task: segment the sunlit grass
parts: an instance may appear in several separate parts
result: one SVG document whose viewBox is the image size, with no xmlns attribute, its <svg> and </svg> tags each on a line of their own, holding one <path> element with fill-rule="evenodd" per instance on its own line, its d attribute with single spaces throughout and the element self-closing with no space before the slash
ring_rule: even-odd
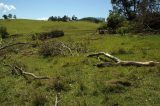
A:
<svg viewBox="0 0 160 106">
<path fill-rule="evenodd" d="M 88 54 L 101 51 L 108 52 L 124 60 L 151 61 L 149 60 L 160 61 L 160 35 L 141 36 L 133 35 L 128 36 L 110 35 L 106 35 L 108 34 L 102 36 L 95 33 L 96 29 L 99 26 L 96 24 L 84 22 L 75 22 L 65 23 L 37 21 L 23 20 L 15 20 L 17 21 L 4 22 L 0 23 L 1 24 L 6 25 L 10 34 L 21 33 L 25 33 L 26 34 L 34 32 L 39 32 L 48 31 L 55 28 L 62 28 L 66 34 L 64 37 L 47 40 L 50 42 L 57 41 L 61 41 L 65 43 L 71 42 L 80 42 L 85 43 L 87 47 L 90 51 L 86 53 L 78 53 L 73 56 L 69 55 L 70 56 L 43 57 L 38 52 L 39 47 L 34 48 L 30 47 L 25 47 L 18 51 L 18 53 L 7 53 L 11 60 L 16 61 L 26 66 L 25 68 L 27 72 L 32 72 L 37 75 L 50 76 L 48 77 L 58 78 L 65 89 L 60 92 L 60 104 L 63 106 L 115 106 L 119 105 L 126 106 L 156 106 L 160 105 L 159 98 L 160 100 L 160 85 L 159 87 L 160 79 L 160 66 L 150 67 L 136 67 L 132 66 L 128 67 L 118 66 L 114 67 L 98 68 L 94 65 L 99 62 L 97 59 L 87 58 Z M 54 105 L 55 98 L 57 91 L 53 88 L 55 83 L 51 81 L 25 80 L 22 76 L 16 76 L 12 75 L 9 69 L 3 66 L 0 61 L 0 105 L 34 105 L 34 103 L 39 103 L 40 101 L 44 101 L 45 105 L 50 106 Z M 14 42 L 23 42 L 25 41 L 30 42 L 35 42 L 31 40 L 31 36 L 23 35 L 15 38 Z M 114 83 L 117 81 L 123 81 L 128 82 L 132 85 L 128 86 L 124 84 L 118 83 Z M 7 41 L 11 41 L 12 37 L 5 40 Z"/>
</svg>

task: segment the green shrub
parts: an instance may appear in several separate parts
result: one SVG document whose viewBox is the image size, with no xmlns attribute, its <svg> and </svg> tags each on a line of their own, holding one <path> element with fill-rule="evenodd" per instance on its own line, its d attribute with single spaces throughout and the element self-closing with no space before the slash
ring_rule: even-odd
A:
<svg viewBox="0 0 160 106">
<path fill-rule="evenodd" d="M 119 15 L 118 13 L 111 11 L 109 17 L 107 19 L 107 26 L 109 33 L 116 33 L 117 28 L 121 27 L 123 22 L 124 20 L 125 22 L 125 18 Z"/>
<path fill-rule="evenodd" d="M 107 23 L 102 23 L 98 29 L 107 29 Z"/>
<path fill-rule="evenodd" d="M 127 33 L 129 33 L 129 28 L 127 27 L 121 27 L 117 29 L 116 32 L 117 33 L 123 36 L 124 35 Z"/>
<path fill-rule="evenodd" d="M 7 38 L 8 35 L 7 28 L 3 26 L 0 26 L 0 35 L 2 39 Z"/>
<path fill-rule="evenodd" d="M 101 25 L 97 30 L 99 34 L 105 34 L 107 31 L 107 25 L 108 24 L 105 23 L 101 24 Z"/>
</svg>

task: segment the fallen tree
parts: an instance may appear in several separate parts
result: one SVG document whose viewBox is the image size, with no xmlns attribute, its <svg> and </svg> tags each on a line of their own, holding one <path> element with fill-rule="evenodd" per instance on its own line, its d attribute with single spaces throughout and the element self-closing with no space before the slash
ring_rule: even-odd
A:
<svg viewBox="0 0 160 106">
<path fill-rule="evenodd" d="M 133 61 L 124 61 L 116 57 L 111 55 L 108 53 L 102 52 L 98 52 L 100 53 L 96 53 L 88 55 L 87 57 L 95 57 L 99 59 L 100 60 L 105 60 L 99 57 L 102 56 L 102 55 L 110 59 L 111 60 L 113 61 L 110 61 L 97 64 L 96 66 L 99 67 L 114 66 L 119 66 L 117 65 L 126 66 L 135 66 L 139 67 L 144 66 L 154 66 L 158 64 L 160 64 L 160 62 L 149 61 L 145 62 Z"/>
</svg>

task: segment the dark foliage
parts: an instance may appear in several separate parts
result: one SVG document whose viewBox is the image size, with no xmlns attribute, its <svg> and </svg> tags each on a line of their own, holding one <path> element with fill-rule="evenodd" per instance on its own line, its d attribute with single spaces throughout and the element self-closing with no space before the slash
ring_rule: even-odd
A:
<svg viewBox="0 0 160 106">
<path fill-rule="evenodd" d="M 109 33 L 116 33 L 116 30 L 120 27 L 122 26 L 123 21 L 125 21 L 125 18 L 116 12 L 110 11 L 110 14 L 108 18 L 107 19 L 107 28 Z"/>
<path fill-rule="evenodd" d="M 9 15 L 5 14 L 2 16 L 4 19 L 4 20 L 11 19 L 17 19 L 17 16 L 12 14 L 7 14 Z"/>
<path fill-rule="evenodd" d="M 5 13 L 2 17 L 5 19 L 8 19 L 8 17 Z"/>
<path fill-rule="evenodd" d="M 112 5 L 113 7 L 113 11 L 110 15 L 107 21 L 108 21 L 107 23 L 108 25 L 107 26 L 109 31 L 115 33 L 120 33 L 121 35 L 125 35 L 125 33 L 130 33 L 128 32 L 135 33 L 140 33 L 151 32 L 155 33 L 160 32 L 160 1 L 158 0 L 111 0 Z M 120 24 L 118 24 L 122 22 L 122 20 L 119 20 L 119 16 L 123 17 L 127 20 L 124 21 L 129 21 L 129 25 L 128 26 Z M 113 14 L 113 12 L 116 13 L 118 14 Z"/>
<path fill-rule="evenodd" d="M 37 37 L 39 40 L 44 40 L 54 38 L 60 37 L 64 36 L 64 32 L 59 30 L 54 30 L 50 32 L 47 32 L 37 33 L 32 36 L 32 38 L 34 41 Z"/>
<path fill-rule="evenodd" d="M 52 16 L 48 18 L 48 21 L 57 21 L 60 22 L 58 21 L 67 22 L 72 20 L 75 21 L 79 19 L 77 17 L 73 15 L 72 18 L 71 18 L 66 15 L 62 16 L 64 17 L 57 16 L 59 17 L 55 16 Z"/>
<path fill-rule="evenodd" d="M 79 19 L 74 15 L 73 14 L 72 19 L 73 21 L 77 21 Z"/>
<path fill-rule="evenodd" d="M 80 19 L 80 21 L 87 21 L 97 23 L 104 22 L 106 20 L 103 18 L 99 18 L 91 17 L 88 17 Z"/>
<path fill-rule="evenodd" d="M 8 36 L 7 28 L 3 26 L 0 26 L 0 35 L 2 39 L 9 37 Z"/>
<path fill-rule="evenodd" d="M 149 27 L 151 31 L 153 29 L 156 30 L 160 30 L 160 25 L 159 27 L 160 23 L 160 13 L 155 12 L 153 13 L 148 13 L 146 17 L 144 18 L 144 22 L 143 23 L 145 27 Z"/>
</svg>

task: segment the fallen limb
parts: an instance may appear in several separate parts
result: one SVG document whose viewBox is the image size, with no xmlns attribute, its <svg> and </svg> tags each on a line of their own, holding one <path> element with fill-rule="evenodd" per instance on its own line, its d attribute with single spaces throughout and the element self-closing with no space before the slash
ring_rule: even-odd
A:
<svg viewBox="0 0 160 106">
<path fill-rule="evenodd" d="M 59 98 L 60 93 L 57 93 L 56 95 L 55 106 L 60 106 L 58 105 L 60 101 Z"/>
<path fill-rule="evenodd" d="M 21 68 L 17 66 L 6 64 L 3 65 L 10 67 L 12 69 L 12 73 L 16 75 L 21 75 L 25 78 L 27 78 L 27 76 L 30 76 L 34 78 L 35 79 L 51 79 L 49 77 L 43 76 L 36 76 L 35 74 L 28 72 L 25 71 Z"/>
<path fill-rule="evenodd" d="M 88 55 L 88 57 L 95 57 L 99 58 L 99 56 L 103 55 L 104 56 L 112 60 L 113 61 L 107 62 L 105 62 L 97 64 L 98 67 L 115 66 L 119 65 L 124 66 L 140 66 L 138 67 L 143 66 L 154 66 L 158 64 L 160 64 L 160 62 L 156 62 L 152 61 L 145 62 L 133 61 L 124 61 L 116 57 L 111 55 L 108 53 L 102 52 L 98 52 L 100 53 L 96 53 Z"/>
<path fill-rule="evenodd" d="M 121 61 L 121 60 L 107 53 L 101 52 L 97 53 L 96 53 L 88 55 L 88 57 L 100 57 L 98 56 L 103 55 L 107 57 L 115 62 L 117 62 Z"/>
<path fill-rule="evenodd" d="M 13 43 L 15 44 L 10 44 L 0 48 L 0 51 L 13 46 L 19 45 L 30 44 L 28 43 Z"/>
</svg>

